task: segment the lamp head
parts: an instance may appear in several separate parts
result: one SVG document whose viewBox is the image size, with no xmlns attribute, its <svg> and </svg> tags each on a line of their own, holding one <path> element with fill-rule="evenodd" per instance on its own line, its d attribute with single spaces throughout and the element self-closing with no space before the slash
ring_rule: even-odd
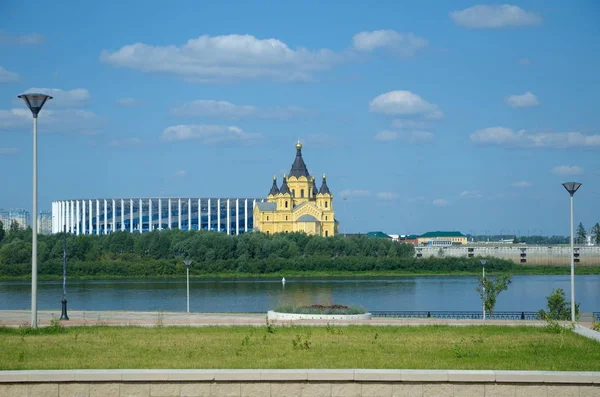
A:
<svg viewBox="0 0 600 397">
<path fill-rule="evenodd" d="M 480 263 L 484 266 L 486 265 L 488 261 L 484 259 L 483 259 L 479 261 L 481 262 Z"/>
<path fill-rule="evenodd" d="M 562 184 L 564 188 L 568 191 L 571 196 L 573 196 L 577 190 L 581 187 L 582 184 L 577 182 L 568 182 Z"/>
<path fill-rule="evenodd" d="M 191 266 L 191 265 L 193 261 L 191 260 L 184 260 L 183 262 L 187 269 L 188 268 Z"/>
<path fill-rule="evenodd" d="M 37 118 L 38 115 L 46 101 L 53 98 L 51 96 L 39 93 L 28 93 L 17 96 L 18 98 L 22 98 L 32 113 L 34 118 Z"/>
</svg>

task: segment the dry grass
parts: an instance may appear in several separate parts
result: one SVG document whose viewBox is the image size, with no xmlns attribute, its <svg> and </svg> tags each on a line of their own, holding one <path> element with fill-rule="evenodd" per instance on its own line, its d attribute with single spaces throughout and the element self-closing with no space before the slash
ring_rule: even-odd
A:
<svg viewBox="0 0 600 397">
<path fill-rule="evenodd" d="M 569 331 L 557 334 L 545 328 L 480 326 L 466 327 L 436 326 L 404 327 L 376 327 L 372 326 L 328 327 L 155 327 L 151 328 L 94 326 L 65 328 L 56 327 L 37 330 L 0 328 L 0 369 L 165 368 L 349 368 L 550 370 L 600 371 L 600 343 L 583 338 Z"/>
</svg>

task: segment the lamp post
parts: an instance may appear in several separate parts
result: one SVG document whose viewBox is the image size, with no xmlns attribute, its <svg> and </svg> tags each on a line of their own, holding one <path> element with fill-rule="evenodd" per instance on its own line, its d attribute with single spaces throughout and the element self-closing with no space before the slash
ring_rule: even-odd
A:
<svg viewBox="0 0 600 397">
<path fill-rule="evenodd" d="M 570 256 L 571 278 L 571 321 L 575 323 L 575 311 L 574 270 L 574 217 L 574 213 L 573 198 L 576 191 L 581 187 L 582 183 L 572 182 L 568 182 L 562 184 L 565 189 L 569 192 L 570 196 L 570 243 L 571 251 Z"/>
<path fill-rule="evenodd" d="M 482 287 L 483 293 L 482 306 L 483 320 L 486 320 L 485 301 L 485 266 L 487 262 L 487 260 L 483 259 L 479 261 L 482 265 Z"/>
<path fill-rule="evenodd" d="M 67 312 L 66 286 L 66 225 L 64 225 L 63 242 L 63 298 L 61 302 L 62 306 L 62 310 L 60 320 L 69 320 Z"/>
<path fill-rule="evenodd" d="M 189 269 L 193 261 L 191 260 L 184 260 L 183 262 L 186 268 L 187 276 L 187 310 L 188 314 L 190 312 L 189 297 Z"/>
<path fill-rule="evenodd" d="M 33 116 L 33 202 L 32 247 L 32 269 L 31 324 L 32 328 L 37 328 L 37 215 L 38 217 L 37 207 L 37 122 L 38 115 L 46 101 L 53 98 L 45 94 L 35 93 L 29 93 L 17 96 L 25 101 Z"/>
</svg>

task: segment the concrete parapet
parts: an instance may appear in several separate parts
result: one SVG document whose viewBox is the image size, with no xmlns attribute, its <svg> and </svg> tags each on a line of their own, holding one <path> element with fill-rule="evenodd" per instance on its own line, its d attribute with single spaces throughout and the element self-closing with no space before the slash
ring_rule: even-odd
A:
<svg viewBox="0 0 600 397">
<path fill-rule="evenodd" d="M 484 397 L 505 395 L 518 396 L 600 396 L 600 372 L 505 371 L 415 370 L 372 370 L 366 369 L 312 370 L 299 369 L 295 370 L 89 370 L 45 371 L 0 371 L 0 397 L 17 396 L 91 397 L 96 396 L 178 397 L 183 396 L 233 397 L 306 396 L 320 397 L 353 396 L 357 397 L 408 396 L 471 396 Z"/>
</svg>

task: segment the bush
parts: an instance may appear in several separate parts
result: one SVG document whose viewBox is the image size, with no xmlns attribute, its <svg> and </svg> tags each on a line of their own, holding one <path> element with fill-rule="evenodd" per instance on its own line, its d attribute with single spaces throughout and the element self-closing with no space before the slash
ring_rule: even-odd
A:
<svg viewBox="0 0 600 397">
<path fill-rule="evenodd" d="M 338 305 L 326 305 L 314 304 L 316 305 L 304 306 L 284 305 L 276 308 L 274 311 L 282 313 L 307 314 L 320 314 L 331 315 L 335 314 L 340 315 L 365 314 L 365 310 L 362 308 L 354 306 Z"/>
</svg>

